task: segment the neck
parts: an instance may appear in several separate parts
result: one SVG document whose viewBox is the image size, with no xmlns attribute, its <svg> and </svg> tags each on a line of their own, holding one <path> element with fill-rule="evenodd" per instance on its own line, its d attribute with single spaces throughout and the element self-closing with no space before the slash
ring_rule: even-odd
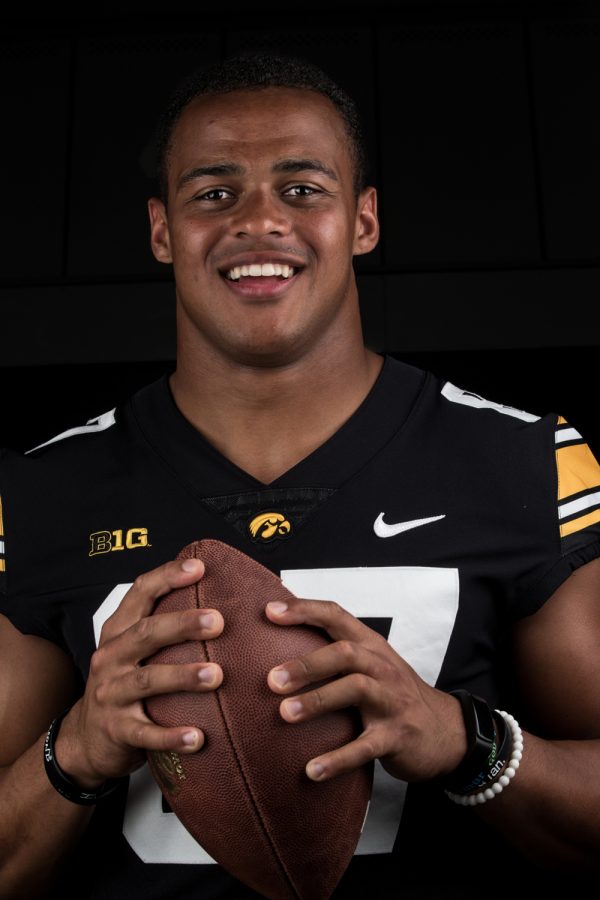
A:
<svg viewBox="0 0 600 900">
<path fill-rule="evenodd" d="M 365 348 L 361 340 L 357 345 L 349 343 L 333 358 L 317 354 L 278 367 L 254 367 L 221 360 L 216 366 L 214 358 L 209 364 L 206 356 L 195 356 L 191 365 L 180 357 L 176 371 L 171 378 L 171 388 L 180 411 L 225 457 L 261 482 L 268 484 L 306 457 L 335 433 L 354 412 L 370 391 L 381 369 L 382 358 Z"/>
</svg>

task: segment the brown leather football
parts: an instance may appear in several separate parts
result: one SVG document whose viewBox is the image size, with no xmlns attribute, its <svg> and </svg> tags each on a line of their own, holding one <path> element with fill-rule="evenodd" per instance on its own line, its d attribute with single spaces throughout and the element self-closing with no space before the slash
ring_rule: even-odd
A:
<svg viewBox="0 0 600 900">
<path fill-rule="evenodd" d="M 186 642 L 163 649 L 147 662 L 180 663 L 211 660 L 223 666 L 223 683 L 216 691 L 156 696 L 147 702 L 148 715 L 163 726 L 196 725 L 205 732 L 205 745 L 197 754 L 149 753 L 149 766 L 170 807 L 190 833 L 216 861 L 242 882 L 271 900 L 327 900 L 350 862 L 362 830 L 372 786 L 372 767 L 368 765 L 322 783 L 312 782 L 304 772 L 309 759 L 349 742 L 360 732 L 360 721 L 354 709 L 328 713 L 312 721 L 293 724 L 284 722 L 279 713 L 281 698 L 267 686 L 267 674 L 272 667 L 329 643 L 326 632 L 307 626 L 278 626 L 268 621 L 264 609 L 268 601 L 285 600 L 291 596 L 278 577 L 235 548 L 215 540 L 202 540 L 186 546 L 177 557 L 198 557 L 205 563 L 206 573 L 197 584 L 173 591 L 158 602 L 154 614 L 196 607 L 220 609 L 226 622 L 223 633 L 215 640 Z"/>
</svg>

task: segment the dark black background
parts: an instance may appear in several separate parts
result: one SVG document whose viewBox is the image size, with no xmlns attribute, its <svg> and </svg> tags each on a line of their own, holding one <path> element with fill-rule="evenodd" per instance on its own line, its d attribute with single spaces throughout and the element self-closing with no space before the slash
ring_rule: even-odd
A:
<svg viewBox="0 0 600 900">
<path fill-rule="evenodd" d="M 149 250 L 146 200 L 154 188 L 148 174 L 156 117 L 170 90 L 191 67 L 262 45 L 303 55 L 322 65 L 357 97 L 365 122 L 371 156 L 371 179 L 380 191 L 382 239 L 375 253 L 356 261 L 365 334 L 369 346 L 423 366 L 489 398 L 537 413 L 558 412 L 580 428 L 600 455 L 596 386 L 600 283 L 600 116 L 600 11 L 598 3 L 422 2 L 308 2 L 295 9 L 259 0 L 243 9 L 171 2 L 167 12 L 155 4 L 104 3 L 101 9 L 69 16 L 53 10 L 35 16 L 15 9 L 2 12 L 0 46 L 2 106 L 3 239 L 0 257 L 0 375 L 4 384 L 0 444 L 27 448 L 108 409 L 145 382 L 172 368 L 174 356 L 174 305 L 171 273 L 154 260 Z"/>
</svg>

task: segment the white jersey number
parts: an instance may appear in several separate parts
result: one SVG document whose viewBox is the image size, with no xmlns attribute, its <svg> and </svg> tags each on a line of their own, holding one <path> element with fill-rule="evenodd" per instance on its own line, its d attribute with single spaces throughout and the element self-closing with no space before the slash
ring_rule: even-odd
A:
<svg viewBox="0 0 600 900">
<path fill-rule="evenodd" d="M 444 659 L 458 610 L 459 580 L 457 569 L 414 567 L 365 567 L 353 568 L 285 570 L 280 576 L 286 587 L 297 596 L 312 599 L 334 600 L 355 616 L 384 618 L 390 620 L 389 643 L 416 671 L 428 684 L 435 685 Z M 133 850 L 144 862 L 197 864 L 215 862 L 191 836 L 173 813 L 163 813 L 161 793 L 146 765 L 131 776 L 122 832 Z M 391 852 L 401 819 L 406 784 L 388 775 L 380 764 L 376 761 L 373 792 L 368 814 L 356 852 L 362 854 Z M 94 616 L 94 629 L 97 643 L 104 622 L 116 609 L 130 585 L 121 583 L 109 594 Z"/>
</svg>

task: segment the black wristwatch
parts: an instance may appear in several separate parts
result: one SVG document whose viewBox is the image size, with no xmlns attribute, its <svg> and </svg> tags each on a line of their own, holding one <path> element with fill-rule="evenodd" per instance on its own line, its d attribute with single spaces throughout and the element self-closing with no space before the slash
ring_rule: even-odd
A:
<svg viewBox="0 0 600 900">
<path fill-rule="evenodd" d="M 465 690 L 459 689 L 448 692 L 459 700 L 465 723 L 468 747 L 466 755 L 456 769 L 443 779 L 443 788 L 455 793 L 466 794 L 476 790 L 489 781 L 493 774 L 494 765 L 501 756 L 501 751 L 506 741 L 507 729 L 503 718 L 496 715 L 484 699 Z"/>
</svg>

